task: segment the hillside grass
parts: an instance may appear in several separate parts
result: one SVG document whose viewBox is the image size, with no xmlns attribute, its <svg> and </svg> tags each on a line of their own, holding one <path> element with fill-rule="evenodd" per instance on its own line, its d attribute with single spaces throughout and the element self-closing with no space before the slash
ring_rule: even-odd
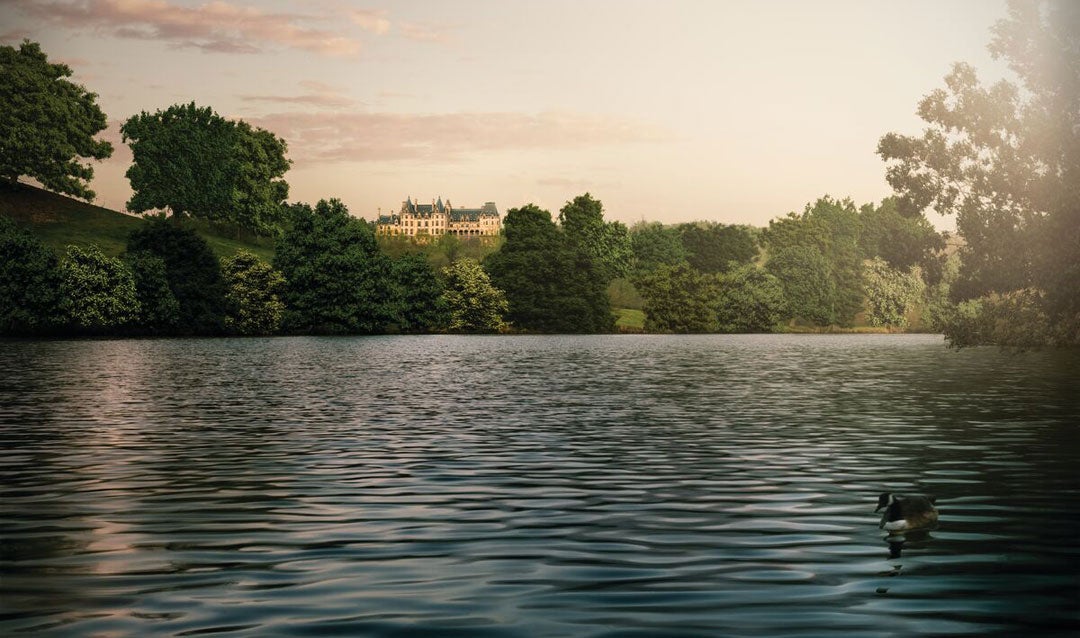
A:
<svg viewBox="0 0 1080 638">
<path fill-rule="evenodd" d="M 76 200 L 25 184 L 11 184 L 0 181 L 0 215 L 8 216 L 29 229 L 44 243 L 59 254 L 65 253 L 68 245 L 84 247 L 92 244 L 98 246 L 106 255 L 117 256 L 124 252 L 130 232 L 145 222 L 142 218 Z M 244 248 L 267 262 L 271 262 L 274 252 L 271 240 L 241 241 L 227 236 L 204 222 L 185 220 L 183 224 L 192 228 L 205 239 L 218 257 L 227 257 Z"/>
</svg>

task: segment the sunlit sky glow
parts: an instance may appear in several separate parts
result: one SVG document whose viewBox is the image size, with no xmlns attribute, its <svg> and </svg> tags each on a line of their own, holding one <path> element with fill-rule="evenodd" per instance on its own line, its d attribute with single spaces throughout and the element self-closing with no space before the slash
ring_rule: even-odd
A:
<svg viewBox="0 0 1080 638">
<path fill-rule="evenodd" d="M 72 65 L 76 80 L 99 94 L 117 152 L 96 168 L 97 203 L 121 210 L 131 193 L 124 175 L 131 156 L 119 139 L 118 125 L 130 115 L 191 101 L 273 131 L 289 143 L 291 201 L 339 197 L 360 217 L 396 209 L 407 195 L 426 201 L 440 196 L 464 207 L 495 200 L 501 211 L 532 201 L 553 211 L 586 190 L 604 202 L 608 217 L 630 223 L 642 219 L 676 222 L 700 219 L 761 225 L 824 194 L 875 202 L 890 193 L 875 144 L 888 130 L 915 134 L 923 128 L 914 111 L 919 98 L 940 85 L 953 62 L 967 61 L 992 80 L 1004 73 L 986 52 L 990 26 L 1006 12 L 998 0 L 818 1 L 465 1 L 419 2 L 106 0 L 6 0 L 0 4 L 0 43 L 17 44 L 24 36 L 40 42 L 51 59 Z M 935 225 L 952 225 L 934 215 Z"/>
</svg>

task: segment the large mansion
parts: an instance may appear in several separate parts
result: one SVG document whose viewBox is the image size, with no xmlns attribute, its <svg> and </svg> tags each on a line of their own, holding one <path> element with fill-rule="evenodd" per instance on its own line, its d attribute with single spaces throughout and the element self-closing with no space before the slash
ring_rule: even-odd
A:
<svg viewBox="0 0 1080 638">
<path fill-rule="evenodd" d="M 379 215 L 376 227 L 377 234 L 414 236 L 433 235 L 485 236 L 498 235 L 501 224 L 500 216 L 494 202 L 486 202 L 481 208 L 454 208 L 448 199 L 445 203 L 440 198 L 429 204 L 418 204 L 409 197 L 404 201 L 398 214 Z"/>
</svg>

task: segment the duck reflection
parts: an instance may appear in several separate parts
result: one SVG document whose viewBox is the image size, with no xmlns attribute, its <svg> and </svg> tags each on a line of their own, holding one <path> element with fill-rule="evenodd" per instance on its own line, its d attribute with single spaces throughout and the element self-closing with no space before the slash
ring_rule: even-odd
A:
<svg viewBox="0 0 1080 638">
<path fill-rule="evenodd" d="M 895 559 L 901 557 L 903 549 L 907 545 L 915 549 L 924 549 L 933 538 L 928 529 L 912 530 L 901 533 L 891 533 L 883 538 L 889 549 L 889 559 Z"/>
</svg>

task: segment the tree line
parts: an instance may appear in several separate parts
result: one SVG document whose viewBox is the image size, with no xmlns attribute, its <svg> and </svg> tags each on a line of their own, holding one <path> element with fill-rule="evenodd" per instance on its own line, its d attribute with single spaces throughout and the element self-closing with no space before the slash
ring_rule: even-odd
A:
<svg viewBox="0 0 1080 638">
<path fill-rule="evenodd" d="M 532 204 L 507 211 L 501 245 L 479 263 L 449 243 L 423 256 L 405 244 L 380 250 L 369 225 L 348 215 L 340 201 L 288 205 L 286 142 L 270 133 L 190 103 L 130 117 L 120 131 L 132 150 L 130 211 L 166 211 L 174 225 L 154 220 L 132 235 L 124 260 L 112 260 L 91 249 L 72 249 L 62 260 L 41 251 L 32 238 L 5 221 L 0 259 L 0 329 L 5 333 L 57 329 L 193 334 L 292 332 L 471 331 L 600 332 L 612 330 L 610 289 L 641 300 L 649 330 L 662 332 L 771 331 L 790 324 L 851 326 L 859 316 L 872 325 L 903 328 L 913 304 L 925 304 L 928 323 L 956 345 L 994 344 L 1016 346 L 1080 344 L 1080 128 L 1079 6 L 1062 0 L 1010 1 L 1007 16 L 994 27 L 989 51 L 1008 64 L 1015 78 L 984 87 L 971 67 L 960 63 L 917 107 L 927 127 L 921 136 L 887 133 L 877 146 L 895 195 L 874 206 L 826 196 L 759 229 L 710 223 L 626 225 L 604 220 L 602 204 L 587 193 L 570 201 L 555 215 Z M 10 180 L 30 175 L 51 190 L 89 199 L 92 168 L 80 160 L 108 158 L 112 145 L 94 138 L 106 125 L 94 94 L 68 80 L 70 68 L 49 62 L 37 44 L 28 42 L 0 49 L 0 176 Z M 276 238 L 276 257 L 271 265 L 244 254 L 221 264 L 176 222 L 195 216 Z M 929 211 L 956 216 L 957 236 L 950 249 L 926 219 Z"/>
</svg>

